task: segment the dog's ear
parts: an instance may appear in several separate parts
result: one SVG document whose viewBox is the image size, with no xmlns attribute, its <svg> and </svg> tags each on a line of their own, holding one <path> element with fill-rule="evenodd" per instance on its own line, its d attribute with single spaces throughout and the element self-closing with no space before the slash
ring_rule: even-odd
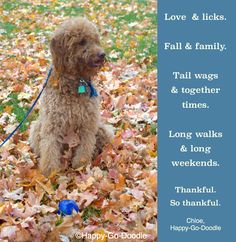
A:
<svg viewBox="0 0 236 242">
<path fill-rule="evenodd" d="M 56 35 L 52 37 L 50 44 L 50 50 L 52 55 L 52 59 L 54 67 L 57 73 L 59 74 L 65 71 L 65 57 L 66 59 L 65 52 L 65 48 L 63 45 L 64 39 L 62 34 L 58 35 Z"/>
</svg>

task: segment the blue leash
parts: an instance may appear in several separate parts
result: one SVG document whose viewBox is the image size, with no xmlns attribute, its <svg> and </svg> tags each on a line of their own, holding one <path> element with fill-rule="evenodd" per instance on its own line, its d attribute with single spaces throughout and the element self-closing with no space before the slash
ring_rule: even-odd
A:
<svg viewBox="0 0 236 242">
<path fill-rule="evenodd" d="M 8 136 L 5 140 L 1 143 L 0 148 L 12 137 L 17 130 L 27 118 L 29 114 L 30 114 L 37 102 L 46 86 L 48 82 L 52 72 L 52 66 L 51 66 L 48 73 L 46 80 L 42 88 L 42 90 L 41 90 L 33 104 L 25 115 L 21 122 L 20 122 L 17 126 Z"/>
</svg>

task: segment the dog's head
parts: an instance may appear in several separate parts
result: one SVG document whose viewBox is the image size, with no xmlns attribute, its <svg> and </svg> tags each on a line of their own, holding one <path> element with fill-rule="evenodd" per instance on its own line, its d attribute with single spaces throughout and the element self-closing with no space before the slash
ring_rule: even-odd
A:
<svg viewBox="0 0 236 242">
<path fill-rule="evenodd" d="M 96 26 L 85 18 L 76 17 L 66 21 L 56 30 L 50 44 L 50 49 L 52 54 L 53 64 L 55 69 L 57 73 L 66 73 L 72 75 L 78 76 L 79 75 L 83 77 L 90 75 L 91 76 L 95 75 L 103 64 L 105 59 L 105 54 L 100 44 L 99 35 Z"/>
</svg>

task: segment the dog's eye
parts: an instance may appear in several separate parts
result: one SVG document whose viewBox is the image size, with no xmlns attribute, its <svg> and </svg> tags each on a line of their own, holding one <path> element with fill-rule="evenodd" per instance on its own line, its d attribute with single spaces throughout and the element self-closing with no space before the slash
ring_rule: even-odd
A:
<svg viewBox="0 0 236 242">
<path fill-rule="evenodd" d="M 84 45 L 86 44 L 86 40 L 84 39 L 82 39 L 79 43 L 79 45 L 83 46 Z"/>
</svg>

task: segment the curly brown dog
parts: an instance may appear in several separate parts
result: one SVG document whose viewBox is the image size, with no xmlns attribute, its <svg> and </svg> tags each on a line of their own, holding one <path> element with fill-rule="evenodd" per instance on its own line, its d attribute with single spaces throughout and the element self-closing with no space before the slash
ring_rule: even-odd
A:
<svg viewBox="0 0 236 242">
<path fill-rule="evenodd" d="M 75 140 L 74 144 L 70 144 L 72 148 L 72 168 L 78 168 L 89 163 L 101 150 L 103 146 L 111 141 L 113 136 L 113 132 L 111 127 L 102 123 L 100 119 L 100 99 L 91 81 L 94 75 L 97 74 L 105 59 L 105 54 L 100 44 L 99 35 L 95 26 L 85 18 L 73 18 L 63 23 L 55 32 L 50 44 L 50 49 L 52 54 L 53 68 L 52 75 L 42 97 L 40 110 L 38 119 L 32 123 L 29 140 L 30 144 L 37 156 L 39 156 L 39 168 L 46 176 L 52 172 L 61 170 L 61 160 L 65 147 L 65 137 Z"/>
</svg>

